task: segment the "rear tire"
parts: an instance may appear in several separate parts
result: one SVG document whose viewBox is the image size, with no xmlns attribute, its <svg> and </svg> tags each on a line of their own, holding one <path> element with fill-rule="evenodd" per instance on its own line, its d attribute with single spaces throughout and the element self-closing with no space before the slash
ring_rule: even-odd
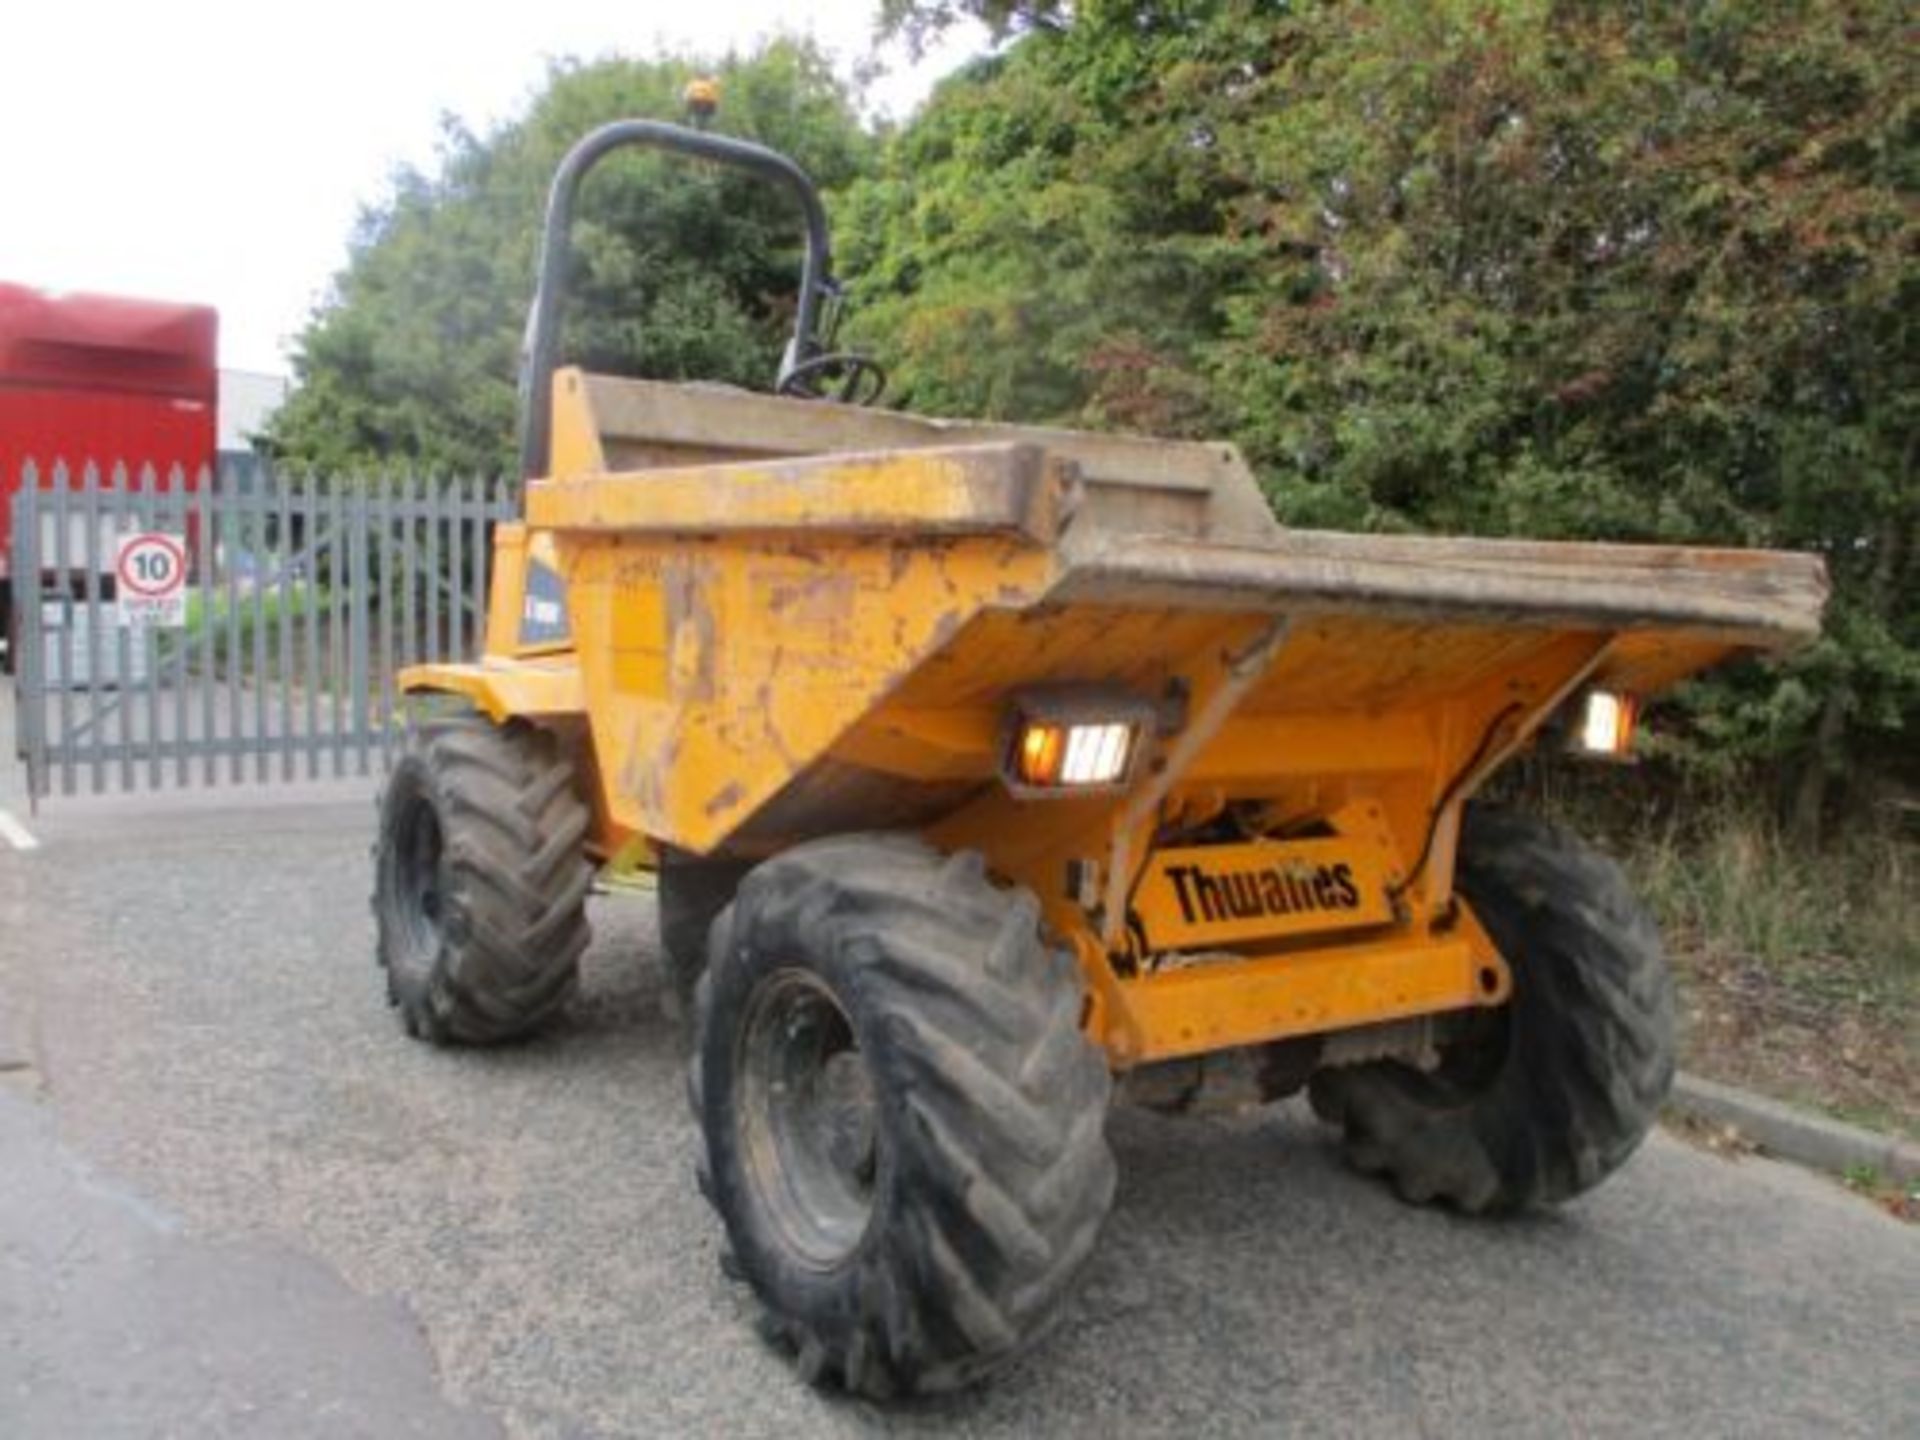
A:
<svg viewBox="0 0 1920 1440">
<path fill-rule="evenodd" d="M 1657 1117 L 1674 1073 L 1673 991 L 1659 932 L 1616 865 L 1567 832 L 1528 816 L 1470 806 L 1461 835 L 1458 886 L 1513 971 L 1513 995 L 1507 1006 L 1475 1017 L 1476 1033 L 1444 1050 L 1440 1070 L 1427 1074 L 1393 1061 L 1322 1071 L 1312 1078 L 1310 1093 L 1315 1112 L 1343 1128 L 1345 1153 L 1358 1169 L 1384 1175 L 1409 1202 L 1445 1201 L 1467 1212 L 1505 1212 L 1562 1202 L 1597 1185 L 1636 1149 Z"/>
<path fill-rule="evenodd" d="M 580 958 L 590 940 L 584 905 L 592 872 L 582 847 L 590 816 L 574 789 L 574 770 L 555 737 L 516 720 L 501 726 L 465 710 L 435 717 L 414 726 L 381 796 L 373 907 L 378 929 L 378 962 L 386 971 L 388 995 L 409 1034 L 431 1042 L 485 1044 L 515 1039 L 531 1032 L 563 1006 L 575 988 Z"/>
<path fill-rule="evenodd" d="M 700 1185 L 723 1219 L 731 1249 L 722 1266 L 749 1284 L 764 1307 L 766 1332 L 791 1352 L 804 1378 L 876 1397 L 947 1390 L 971 1381 L 1022 1350 L 1057 1312 L 1111 1205 L 1116 1173 L 1103 1131 L 1111 1084 L 1103 1056 L 1081 1033 L 1082 977 L 1071 955 L 1042 942 L 1033 895 L 992 886 L 977 854 L 942 857 L 910 837 L 866 836 L 805 843 L 754 869 L 713 929 L 708 968 L 698 986 L 698 1038 L 689 1085 L 703 1144 Z"/>
</svg>

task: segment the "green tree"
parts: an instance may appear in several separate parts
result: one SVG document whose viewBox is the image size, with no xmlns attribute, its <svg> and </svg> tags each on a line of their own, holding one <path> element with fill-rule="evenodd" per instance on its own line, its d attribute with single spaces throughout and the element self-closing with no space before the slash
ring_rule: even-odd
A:
<svg viewBox="0 0 1920 1440">
<path fill-rule="evenodd" d="M 918 50 L 929 36 L 945 30 L 964 17 L 982 21 L 996 40 L 1003 40 L 1013 33 L 1035 29 L 1059 30 L 1065 27 L 1074 8 L 1065 0 L 882 0 L 878 11 L 882 38 L 904 38 Z"/>
<path fill-rule="evenodd" d="M 683 85 L 696 75 L 717 74 L 724 94 L 716 129 L 770 143 L 795 155 L 823 186 L 845 185 L 859 170 L 871 149 L 847 88 L 810 44 L 783 40 L 712 65 L 681 58 L 560 65 L 525 117 L 479 136 L 448 120 L 435 173 L 401 172 L 386 199 L 363 214 L 345 267 L 299 340 L 296 393 L 276 420 L 269 442 L 285 460 L 334 473 L 404 464 L 465 473 L 505 472 L 513 465 L 518 354 L 534 280 L 537 239 L 547 187 L 565 149 L 599 123 L 636 116 L 679 118 Z M 566 326 L 566 358 L 616 373 L 765 385 L 789 327 L 799 264 L 799 222 L 790 196 L 710 165 L 636 153 L 612 158 L 595 171 L 583 194 Z"/>
<path fill-rule="evenodd" d="M 1730 672 L 1690 692 L 1685 759 L 1724 771 L 1773 762 L 1787 807 L 1809 826 L 1850 758 L 1883 767 L 1910 753 L 1920 694 L 1920 569 L 1916 569 L 1914 103 L 1904 7 L 1874 2 L 1630 5 L 1514 0 L 1388 0 L 1368 6 L 1271 0 L 914 4 L 890 4 L 888 21 L 909 33 L 966 11 L 1016 39 L 949 82 L 891 142 L 879 172 L 845 198 L 868 338 L 893 364 L 899 396 L 919 407 L 1238 438 L 1260 469 L 1282 517 L 1300 524 L 1788 546 L 1823 552 L 1836 582 L 1826 640 L 1786 667 Z"/>
</svg>

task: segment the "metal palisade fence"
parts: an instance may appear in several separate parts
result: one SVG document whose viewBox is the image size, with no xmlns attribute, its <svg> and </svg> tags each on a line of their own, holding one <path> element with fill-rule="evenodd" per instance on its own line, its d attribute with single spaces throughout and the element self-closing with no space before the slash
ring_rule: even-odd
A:
<svg viewBox="0 0 1920 1440">
<path fill-rule="evenodd" d="M 196 472 L 28 466 L 12 499 L 11 547 L 18 743 L 33 799 L 91 791 L 285 782 L 364 775 L 390 753 L 404 723 L 393 679 L 408 664 L 471 656 L 483 641 L 492 523 L 518 514 L 517 488 L 504 482 L 393 476 L 343 479 L 276 475 L 250 464 Z"/>
</svg>

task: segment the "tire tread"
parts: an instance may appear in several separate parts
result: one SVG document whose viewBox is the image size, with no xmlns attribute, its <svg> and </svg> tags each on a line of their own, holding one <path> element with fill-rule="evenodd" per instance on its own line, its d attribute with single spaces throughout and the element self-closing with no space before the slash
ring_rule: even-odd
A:
<svg viewBox="0 0 1920 1440">
<path fill-rule="evenodd" d="M 550 1018 L 571 997 L 590 936 L 585 909 L 592 873 L 583 845 L 591 817 L 576 791 L 574 768 L 553 736 L 516 721 L 501 726 L 467 709 L 424 721 L 413 729 L 381 801 L 381 836 L 376 852 L 377 960 L 387 973 L 389 998 L 410 1034 L 438 1043 L 491 1044 L 524 1037 Z M 424 967 L 403 962 L 404 933 L 388 890 L 389 851 L 395 840 L 394 796 L 416 792 L 437 810 L 449 883 L 437 951 Z"/>
<path fill-rule="evenodd" d="M 1314 1110 L 1342 1130 L 1345 1154 L 1357 1170 L 1383 1175 L 1409 1202 L 1444 1202 L 1469 1213 L 1504 1212 L 1560 1203 L 1596 1185 L 1625 1161 L 1646 1135 L 1671 1084 L 1674 1067 L 1672 982 L 1657 929 L 1616 865 L 1563 829 L 1514 812 L 1479 806 L 1469 808 L 1461 837 L 1459 886 L 1515 972 L 1515 993 L 1509 1009 L 1507 1058 L 1487 1089 L 1468 1100 L 1437 1098 L 1424 1078 L 1391 1061 L 1323 1071 L 1310 1082 Z"/>
<path fill-rule="evenodd" d="M 699 1036 L 688 1087 L 702 1135 L 701 1168 L 747 1278 L 805 1375 L 877 1398 L 964 1385 L 1019 1352 L 1049 1321 L 1093 1244 L 1112 1199 L 1116 1174 L 1103 1129 L 1110 1084 L 1104 1057 L 1081 1033 L 1079 968 L 1041 940 L 1033 897 L 993 885 L 978 855 L 943 856 L 910 837 L 868 834 L 800 845 L 752 870 L 711 928 L 707 966 L 695 992 Z M 757 955 L 831 957 L 887 1108 L 894 1101 L 892 1223 L 869 1230 L 830 1306 L 815 1310 L 794 1295 L 751 1208 L 742 1204 L 727 1115 L 708 1103 L 744 1003 Z"/>
</svg>

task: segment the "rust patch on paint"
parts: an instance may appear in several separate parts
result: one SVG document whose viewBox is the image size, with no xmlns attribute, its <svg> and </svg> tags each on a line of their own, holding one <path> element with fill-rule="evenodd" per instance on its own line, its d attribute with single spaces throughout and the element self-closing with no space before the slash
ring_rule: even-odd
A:
<svg viewBox="0 0 1920 1440">
<path fill-rule="evenodd" d="M 678 762 L 680 743 L 678 734 L 671 734 L 658 755 L 649 758 L 645 743 L 645 725 L 636 719 L 629 734 L 628 758 L 622 777 L 626 788 L 642 812 L 652 821 L 660 820 L 665 804 L 665 780 Z"/>
<path fill-rule="evenodd" d="M 778 650 L 773 675 L 761 682 L 756 692 L 755 701 L 763 720 L 762 732 L 768 745 L 774 750 L 784 767 L 791 773 L 800 768 L 800 762 L 789 745 L 775 715 L 774 681 L 778 676 Z"/>
<path fill-rule="evenodd" d="M 714 697 L 719 659 L 717 629 L 706 592 L 707 567 L 698 561 L 675 557 L 662 568 L 671 692 L 684 703 L 711 701 Z"/>
<path fill-rule="evenodd" d="M 851 615 L 858 586 L 854 575 L 832 567 L 820 567 L 804 571 L 789 570 L 757 571 L 751 578 L 752 595 L 772 613 L 791 624 L 839 629 Z"/>
</svg>

